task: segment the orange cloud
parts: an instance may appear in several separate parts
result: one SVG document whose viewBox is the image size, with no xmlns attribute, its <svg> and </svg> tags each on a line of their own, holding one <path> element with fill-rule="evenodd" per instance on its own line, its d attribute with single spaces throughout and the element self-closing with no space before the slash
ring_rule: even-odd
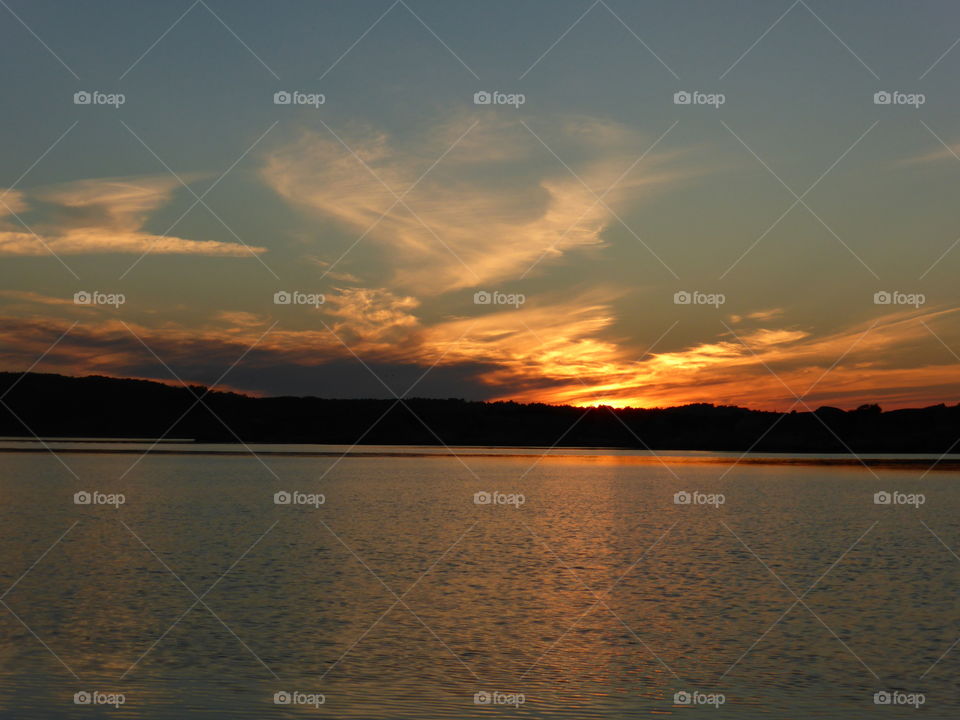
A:
<svg viewBox="0 0 960 720">
<path fill-rule="evenodd" d="M 264 373 L 283 373 L 286 366 L 315 367 L 354 357 L 341 340 L 367 363 L 474 368 L 475 379 L 490 388 L 490 398 L 561 404 L 649 407 L 705 402 L 784 410 L 796 404 L 796 393 L 812 407 L 825 404 L 849 407 L 872 401 L 891 407 L 960 400 L 960 372 L 956 360 L 931 332 L 935 332 L 950 346 L 960 339 L 947 333 L 958 310 L 927 310 L 894 313 L 820 337 L 796 328 L 763 328 L 734 334 L 720 327 L 715 338 L 682 348 L 648 354 L 604 338 L 615 318 L 607 297 L 589 294 L 559 303 L 493 312 L 474 318 L 456 318 L 427 327 L 413 315 L 416 301 L 384 291 L 367 289 L 337 293 L 318 311 L 340 340 L 321 326 L 304 329 L 277 327 L 264 336 L 273 319 L 251 313 L 219 313 L 197 327 L 166 323 L 157 326 L 127 321 L 128 326 L 170 364 L 208 364 L 222 371 L 260 340 L 247 361 Z M 151 360 L 120 320 L 100 316 L 94 325 L 87 316 L 44 361 L 44 370 L 125 374 Z M 2 360 L 8 367 L 27 364 L 44 352 L 69 323 L 29 316 L 19 321 L 7 320 L 0 329 L 7 351 Z"/>
<path fill-rule="evenodd" d="M 529 355 L 542 359 L 541 366 L 513 364 L 512 370 L 535 386 L 510 398 L 514 399 L 580 405 L 610 404 L 616 406 L 650 407 L 702 402 L 785 409 L 814 387 L 806 401 L 815 405 L 833 403 L 844 405 L 881 401 L 893 405 L 940 402 L 960 393 L 960 372 L 955 361 L 924 326 L 937 327 L 955 310 L 890 314 L 880 319 L 873 328 L 868 322 L 820 338 L 796 329 L 762 329 L 737 336 L 722 330 L 718 339 L 675 351 L 655 353 L 645 359 L 629 358 L 622 348 L 609 344 L 587 345 L 579 361 L 569 366 L 561 360 L 562 371 L 553 368 L 552 353 L 542 355 L 535 341 Z M 941 362 L 918 362 L 915 348 L 924 343 L 940 351 Z M 536 386 L 538 378 L 551 377 L 557 381 L 548 387 Z"/>
</svg>

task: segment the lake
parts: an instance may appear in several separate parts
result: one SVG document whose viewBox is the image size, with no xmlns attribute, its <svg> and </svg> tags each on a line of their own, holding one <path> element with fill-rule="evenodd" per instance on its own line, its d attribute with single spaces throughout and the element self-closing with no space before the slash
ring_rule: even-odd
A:
<svg viewBox="0 0 960 720">
<path fill-rule="evenodd" d="M 959 717 L 960 713 L 960 492 L 957 455 L 930 470 L 910 456 L 816 457 L 690 453 L 652 454 L 621 450 L 455 448 L 357 447 L 294 446 L 222 446 L 161 442 L 144 458 L 147 442 L 49 441 L 57 456 L 30 442 L 0 441 L 0 585 L 0 716 L 22 718 L 571 718 L 676 717 L 761 718 Z"/>
</svg>

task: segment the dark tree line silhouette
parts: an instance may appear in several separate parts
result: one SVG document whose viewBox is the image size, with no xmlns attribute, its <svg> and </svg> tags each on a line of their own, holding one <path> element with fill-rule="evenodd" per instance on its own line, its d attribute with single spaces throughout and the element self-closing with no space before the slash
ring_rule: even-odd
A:
<svg viewBox="0 0 960 720">
<path fill-rule="evenodd" d="M 0 373 L 0 433 L 4 436 L 147 438 L 181 438 L 207 442 L 268 442 L 277 443 L 463 445 L 605 447 L 700 450 L 807 452 L 947 452 L 960 438 L 960 405 L 882 411 L 877 405 L 865 405 L 851 411 L 822 406 L 814 412 L 780 413 L 706 404 L 657 409 L 582 408 L 508 402 L 479 402 L 456 399 L 411 399 L 402 401 L 375 399 L 325 399 L 310 397 L 254 397 L 195 386 L 188 388 L 144 380 L 38 374 Z"/>
</svg>

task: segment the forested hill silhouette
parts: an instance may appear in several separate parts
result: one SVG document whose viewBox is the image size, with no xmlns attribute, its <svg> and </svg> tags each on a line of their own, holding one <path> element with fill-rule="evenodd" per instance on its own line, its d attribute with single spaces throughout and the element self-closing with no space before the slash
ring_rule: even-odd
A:
<svg viewBox="0 0 960 720">
<path fill-rule="evenodd" d="M 350 444 L 475 445 L 601 447 L 704 450 L 808 452 L 947 452 L 960 437 L 960 405 L 883 411 L 874 404 L 849 411 L 824 406 L 813 412 L 778 413 L 704 404 L 658 409 L 583 408 L 507 402 L 476 402 L 454 399 L 356 400 L 291 397 L 259 398 L 193 386 L 187 388 L 143 380 L 30 373 L 0 373 L 0 436 L 148 438 L 188 438 L 206 442 L 260 442 Z"/>
</svg>

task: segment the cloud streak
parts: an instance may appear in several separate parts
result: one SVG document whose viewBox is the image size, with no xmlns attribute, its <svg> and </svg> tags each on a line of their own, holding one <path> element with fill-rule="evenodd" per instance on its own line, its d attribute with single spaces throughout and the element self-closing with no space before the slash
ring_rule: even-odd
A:
<svg viewBox="0 0 960 720">
<path fill-rule="evenodd" d="M 334 136 L 305 132 L 297 141 L 272 152 L 260 172 L 266 184 L 290 204 L 337 223 L 351 236 L 376 245 L 387 271 L 382 284 L 421 296 L 433 296 L 486 283 L 519 278 L 545 253 L 553 261 L 570 253 L 604 246 L 603 233 L 613 215 L 595 196 L 608 190 L 649 143 L 649 139 L 620 125 L 587 119 L 554 124 L 543 131 L 554 145 L 569 150 L 576 178 L 517 122 L 482 122 L 464 136 L 469 121 L 436 128 L 424 139 L 403 143 L 371 130 L 346 140 L 347 148 Z M 603 202 L 615 205 L 628 196 L 637 201 L 687 175 L 663 167 L 666 156 L 659 156 L 627 175 Z"/>
<path fill-rule="evenodd" d="M 52 252 L 59 255 L 101 254 L 110 253 L 137 254 L 143 253 L 232 257 L 242 257 L 265 252 L 265 247 L 246 247 L 241 244 L 207 240 L 193 240 L 171 235 L 157 235 L 143 229 L 152 214 L 169 203 L 179 184 L 176 179 L 164 177 L 137 177 L 77 181 L 35 193 L 11 192 L 0 206 L 0 219 L 5 221 L 0 227 L 0 255 L 15 256 L 43 256 Z M 42 214 L 38 223 L 31 220 L 29 229 L 13 216 L 35 209 Z"/>
</svg>

